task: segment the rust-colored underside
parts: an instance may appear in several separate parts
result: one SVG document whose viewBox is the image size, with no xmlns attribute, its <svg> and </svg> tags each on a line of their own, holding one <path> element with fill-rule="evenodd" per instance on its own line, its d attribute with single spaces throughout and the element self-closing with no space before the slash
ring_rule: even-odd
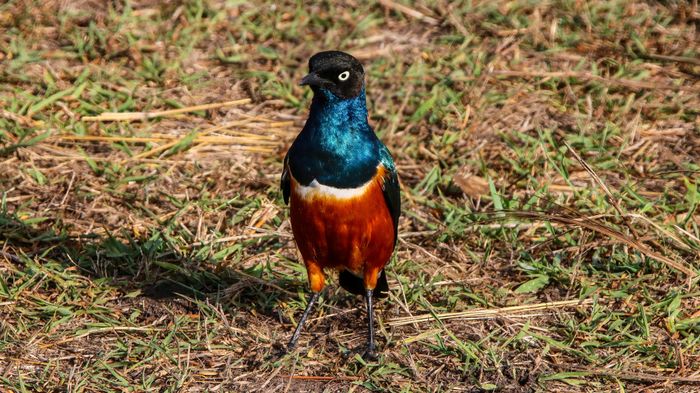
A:
<svg viewBox="0 0 700 393">
<path fill-rule="evenodd" d="M 361 196 L 345 199 L 339 199 L 333 196 L 316 194 L 302 199 L 294 189 L 299 185 L 292 177 L 290 194 L 291 221 L 294 237 L 306 265 L 311 289 L 317 292 L 323 288 L 325 280 L 323 272 L 324 268 L 346 269 L 363 278 L 366 289 L 374 289 L 377 281 L 377 275 L 390 259 L 394 246 L 394 228 L 392 219 L 384 198 L 381 186 L 383 179 L 384 171 L 381 167 L 372 183 Z"/>
</svg>

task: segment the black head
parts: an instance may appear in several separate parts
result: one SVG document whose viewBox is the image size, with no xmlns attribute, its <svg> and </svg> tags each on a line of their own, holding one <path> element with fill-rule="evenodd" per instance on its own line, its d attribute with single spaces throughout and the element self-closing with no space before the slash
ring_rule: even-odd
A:
<svg viewBox="0 0 700 393">
<path fill-rule="evenodd" d="M 309 59 L 309 74 L 304 77 L 301 81 L 300 85 L 310 85 L 316 92 L 316 88 L 322 88 L 326 89 L 338 97 L 345 99 L 356 97 L 361 91 L 364 83 L 364 71 L 360 62 L 352 56 L 346 53 L 338 51 L 324 51 L 316 54 Z"/>
</svg>

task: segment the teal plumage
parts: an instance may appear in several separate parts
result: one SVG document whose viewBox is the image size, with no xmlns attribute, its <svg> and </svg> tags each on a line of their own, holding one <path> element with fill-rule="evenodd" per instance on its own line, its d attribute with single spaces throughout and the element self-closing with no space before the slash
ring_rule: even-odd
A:
<svg viewBox="0 0 700 393">
<path fill-rule="evenodd" d="M 313 179 L 330 186 L 342 188 L 350 188 L 359 186 L 367 182 L 376 173 L 376 166 L 380 159 L 380 150 L 383 146 L 367 122 L 364 88 L 356 98 L 341 100 L 323 88 L 320 95 L 316 95 L 312 102 L 309 117 L 304 127 L 290 148 L 287 154 L 289 166 L 295 177 L 301 184 L 308 185 Z"/>
</svg>

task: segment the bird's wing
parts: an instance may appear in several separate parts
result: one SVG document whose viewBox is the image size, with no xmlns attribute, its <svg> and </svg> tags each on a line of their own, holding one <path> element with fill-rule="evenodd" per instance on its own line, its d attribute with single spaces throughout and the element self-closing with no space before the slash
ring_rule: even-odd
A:
<svg viewBox="0 0 700 393">
<path fill-rule="evenodd" d="M 385 201 L 389 209 L 393 222 L 395 235 L 394 244 L 396 244 L 398 232 L 398 224 L 401 208 L 400 193 L 400 189 L 397 172 L 392 158 L 388 150 L 385 146 L 381 146 L 380 153 L 380 160 L 386 171 L 382 185 L 382 189 Z"/>
<path fill-rule="evenodd" d="M 285 157 L 283 165 L 283 171 L 281 177 L 280 184 L 283 194 L 283 198 L 286 205 L 289 201 L 290 191 L 290 175 L 288 163 L 288 153 Z"/>
</svg>

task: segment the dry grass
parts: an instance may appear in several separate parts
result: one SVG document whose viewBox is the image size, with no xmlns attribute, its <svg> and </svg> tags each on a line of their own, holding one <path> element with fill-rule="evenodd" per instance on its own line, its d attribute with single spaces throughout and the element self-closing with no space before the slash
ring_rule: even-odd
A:
<svg viewBox="0 0 700 393">
<path fill-rule="evenodd" d="M 11 0 L 0 6 L 0 314 L 0 385 L 6 391 L 572 391 L 695 391 L 700 388 L 700 213 L 700 65 L 700 9 L 695 1 L 522 1 L 327 3 L 312 5 L 207 1 L 136 1 L 132 2 Z M 371 123 L 395 155 L 402 182 L 403 212 L 398 250 L 389 270 L 391 297 L 378 305 L 380 362 L 368 364 L 357 355 L 365 343 L 362 302 L 331 285 L 301 339 L 299 351 L 284 355 L 280 350 L 305 304 L 306 285 L 278 187 L 282 156 L 304 120 L 311 93 L 298 85 L 310 54 L 328 48 L 342 48 L 362 59 L 367 69 Z"/>
</svg>

